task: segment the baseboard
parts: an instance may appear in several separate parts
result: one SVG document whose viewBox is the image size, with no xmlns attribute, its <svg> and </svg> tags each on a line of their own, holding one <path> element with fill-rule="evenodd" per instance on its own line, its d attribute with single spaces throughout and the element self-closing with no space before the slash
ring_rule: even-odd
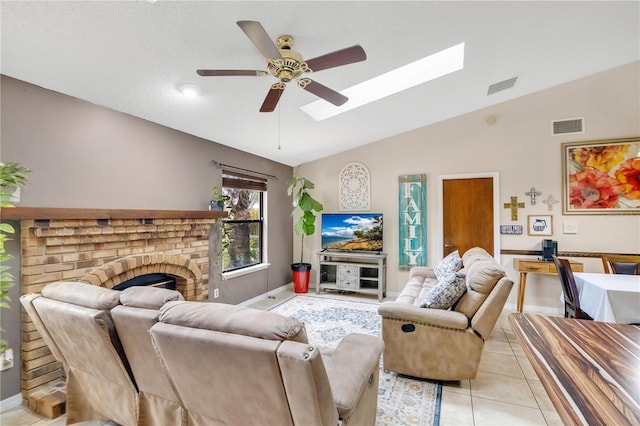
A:
<svg viewBox="0 0 640 426">
<path fill-rule="evenodd" d="M 523 312 L 530 313 L 535 313 L 556 316 L 560 315 L 561 317 L 564 313 L 556 308 L 546 306 L 528 305 L 523 305 Z M 516 304 L 506 304 L 504 308 L 506 310 L 517 312 L 517 308 Z"/>
<path fill-rule="evenodd" d="M 272 295 L 277 294 L 284 291 L 293 289 L 293 282 L 288 284 L 284 285 L 275 289 L 262 294 L 255 297 L 247 300 L 238 304 L 240 306 L 248 306 L 265 299 Z"/>
<path fill-rule="evenodd" d="M 19 406 L 22 405 L 22 396 L 21 394 L 17 394 L 2 400 L 0 400 L 0 412 L 4 412 L 10 410 Z"/>
</svg>

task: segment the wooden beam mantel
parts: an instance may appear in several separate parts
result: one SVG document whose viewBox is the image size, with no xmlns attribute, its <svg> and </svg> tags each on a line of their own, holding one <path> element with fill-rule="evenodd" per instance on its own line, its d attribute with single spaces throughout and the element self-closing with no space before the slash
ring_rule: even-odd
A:
<svg viewBox="0 0 640 426">
<path fill-rule="evenodd" d="M 146 210 L 124 209 L 96 209 L 74 208 L 29 207 L 28 207 L 16 207 L 12 208 L 3 208 L 0 212 L 0 218 L 3 220 L 63 220 L 86 219 L 214 219 L 223 218 L 227 216 L 226 212 L 222 211 L 194 210 Z"/>
</svg>

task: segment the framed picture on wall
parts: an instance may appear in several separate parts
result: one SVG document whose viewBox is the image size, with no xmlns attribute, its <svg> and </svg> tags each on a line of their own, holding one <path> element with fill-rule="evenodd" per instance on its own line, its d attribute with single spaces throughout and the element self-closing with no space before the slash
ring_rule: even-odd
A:
<svg viewBox="0 0 640 426">
<path fill-rule="evenodd" d="M 528 215 L 528 235 L 533 236 L 550 236 L 553 234 L 552 229 L 552 215 Z"/>
<path fill-rule="evenodd" d="M 567 143 L 562 144 L 563 180 L 563 214 L 640 214 L 640 137 L 631 138 Z"/>
</svg>

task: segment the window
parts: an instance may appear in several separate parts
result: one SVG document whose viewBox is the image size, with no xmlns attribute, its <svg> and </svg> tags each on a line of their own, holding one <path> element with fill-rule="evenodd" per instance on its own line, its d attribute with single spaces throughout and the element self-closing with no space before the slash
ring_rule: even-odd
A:
<svg viewBox="0 0 640 426">
<path fill-rule="evenodd" d="M 262 263 L 263 257 L 263 252 L 264 198 L 267 188 L 265 179 L 223 170 L 222 177 L 222 193 L 230 197 L 225 203 L 225 208 L 229 213 L 229 217 L 223 221 L 223 236 L 222 240 L 223 254 L 223 273 L 237 270 Z"/>
</svg>

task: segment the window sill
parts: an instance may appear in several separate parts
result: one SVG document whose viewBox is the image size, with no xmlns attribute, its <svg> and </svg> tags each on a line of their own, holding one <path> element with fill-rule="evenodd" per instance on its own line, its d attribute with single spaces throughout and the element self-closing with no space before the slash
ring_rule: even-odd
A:
<svg viewBox="0 0 640 426">
<path fill-rule="evenodd" d="M 234 278 L 252 273 L 266 269 L 271 265 L 268 263 L 263 263 L 238 270 L 224 273 L 222 275 L 223 280 L 233 279 Z"/>
</svg>

